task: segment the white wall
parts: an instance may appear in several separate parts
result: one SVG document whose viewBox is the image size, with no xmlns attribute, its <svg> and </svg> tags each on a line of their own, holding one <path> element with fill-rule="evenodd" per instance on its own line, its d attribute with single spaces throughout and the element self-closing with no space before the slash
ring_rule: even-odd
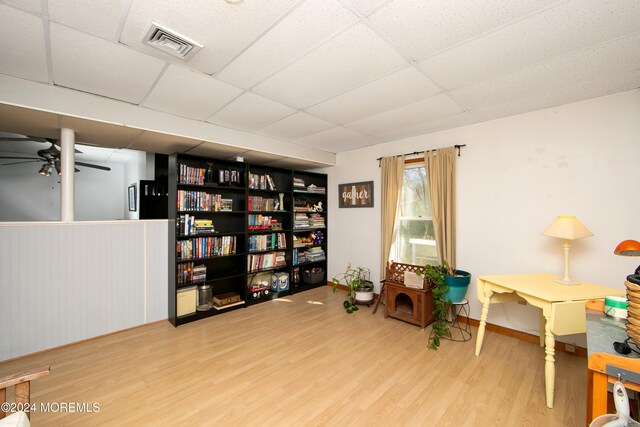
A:
<svg viewBox="0 0 640 427">
<path fill-rule="evenodd" d="M 15 165 L 0 165 L 0 221 L 60 221 L 60 178 L 54 173 L 48 177 L 44 177 L 38 174 L 41 162 Z M 75 174 L 75 219 L 79 221 L 124 219 L 126 194 L 124 180 L 124 168 L 122 164 L 114 163 L 108 164 L 93 162 L 97 164 L 111 167 L 112 171 L 105 171 L 84 167 L 78 167 L 82 171 Z M 15 153 L 0 153 L 0 155 L 15 156 L 20 155 Z"/>
<path fill-rule="evenodd" d="M 457 253 L 458 267 L 471 272 L 474 278 L 488 274 L 545 272 L 562 274 L 561 241 L 539 234 L 559 214 L 576 215 L 595 235 L 571 244 L 571 277 L 618 288 L 624 288 L 623 279 L 636 268 L 640 259 L 614 256 L 613 249 L 623 239 L 640 239 L 640 90 L 628 92 L 445 131 L 338 154 L 336 167 L 327 169 L 331 194 L 329 206 L 329 278 L 343 269 L 347 262 L 371 267 L 376 284 L 379 279 L 380 215 L 380 172 L 376 158 L 383 156 L 466 143 L 458 160 L 457 184 L 458 220 Z M 503 304 L 491 308 L 488 322 L 531 332 L 538 330 L 537 311 L 529 306 Z M 337 209 L 337 184 L 367 180 L 375 181 L 374 209 Z M 481 305 L 476 298 L 476 287 L 474 279 L 467 295 L 471 302 L 471 317 L 479 319 Z M 580 337 L 564 337 L 563 341 L 584 345 Z"/>
<path fill-rule="evenodd" d="M 124 164 L 124 181 L 125 185 L 124 218 L 132 220 L 139 219 L 140 205 L 140 195 L 139 180 L 152 179 L 147 176 L 146 160 L 148 156 L 148 153 L 137 151 L 132 151 L 130 154 L 131 157 L 129 161 Z M 136 189 L 136 211 L 129 211 L 128 196 L 128 188 L 130 185 L 134 185 Z"/>
<path fill-rule="evenodd" d="M 168 229 L 167 220 L 150 221 L 79 222 L 71 223 L 0 223 L 0 361 L 167 318 Z"/>
</svg>

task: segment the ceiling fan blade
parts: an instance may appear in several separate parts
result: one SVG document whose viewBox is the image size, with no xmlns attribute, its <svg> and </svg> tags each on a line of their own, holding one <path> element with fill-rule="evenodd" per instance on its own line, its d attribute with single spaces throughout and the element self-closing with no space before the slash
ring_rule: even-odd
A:
<svg viewBox="0 0 640 427">
<path fill-rule="evenodd" d="M 4 156 L 0 156 L 0 159 L 27 159 L 36 160 L 40 160 L 42 159 L 31 157 L 14 157 Z"/>
<path fill-rule="evenodd" d="M 107 167 L 91 164 L 86 163 L 82 162 L 77 162 L 76 160 L 75 165 L 93 168 L 103 170 L 108 171 L 112 170 L 108 167 Z"/>
<path fill-rule="evenodd" d="M 33 159 L 29 160 L 26 160 L 17 162 L 5 163 L 1 164 L 4 166 L 5 165 L 14 165 L 19 164 L 37 162 L 41 160 L 39 159 Z"/>
</svg>

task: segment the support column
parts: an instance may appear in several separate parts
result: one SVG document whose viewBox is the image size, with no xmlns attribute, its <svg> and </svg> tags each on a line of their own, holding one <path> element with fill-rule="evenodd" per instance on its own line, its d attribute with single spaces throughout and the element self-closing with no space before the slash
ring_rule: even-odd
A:
<svg viewBox="0 0 640 427">
<path fill-rule="evenodd" d="M 72 129 L 62 128 L 60 140 L 61 154 L 61 222 L 73 222 L 75 210 L 75 134 Z"/>
</svg>

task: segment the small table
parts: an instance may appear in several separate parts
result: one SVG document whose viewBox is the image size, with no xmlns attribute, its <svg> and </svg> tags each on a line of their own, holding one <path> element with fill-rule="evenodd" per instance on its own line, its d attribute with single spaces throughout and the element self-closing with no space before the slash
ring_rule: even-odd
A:
<svg viewBox="0 0 640 427">
<path fill-rule="evenodd" d="M 588 356 L 587 416 L 587 426 L 594 418 L 607 413 L 608 384 L 617 381 L 617 374 L 621 375 L 625 388 L 636 391 L 640 391 L 640 356 L 634 352 L 624 355 L 616 353 L 613 347 L 613 342 L 621 342 L 628 338 L 625 326 L 626 321 L 608 316 L 601 311 L 586 309 Z M 635 348 L 632 342 L 631 346 Z"/>
<path fill-rule="evenodd" d="M 434 320 L 433 313 L 432 315 L 434 303 L 431 289 L 419 289 L 407 287 L 403 284 L 390 281 L 385 281 L 385 318 L 390 317 L 396 318 L 419 326 L 423 328 Z"/>
<path fill-rule="evenodd" d="M 569 286 L 553 282 L 561 276 L 542 273 L 537 274 L 505 275 L 483 276 L 477 280 L 477 294 L 479 299 L 483 304 L 477 337 L 475 355 L 479 355 L 482 347 L 488 313 L 491 303 L 500 303 L 512 301 L 524 301 L 541 309 L 540 322 L 540 347 L 545 346 L 545 381 L 546 403 L 548 408 L 553 408 L 555 375 L 555 336 L 582 333 L 586 333 L 585 302 L 592 299 L 600 299 L 610 295 L 625 296 L 625 290 L 609 288 L 604 286 L 583 282 L 578 285 Z"/>
</svg>

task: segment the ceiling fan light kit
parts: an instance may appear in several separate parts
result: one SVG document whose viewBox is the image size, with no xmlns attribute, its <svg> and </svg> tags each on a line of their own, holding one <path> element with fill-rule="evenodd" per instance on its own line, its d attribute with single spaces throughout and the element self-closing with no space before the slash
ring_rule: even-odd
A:
<svg viewBox="0 0 640 427">
<path fill-rule="evenodd" d="M 43 176 L 51 176 L 52 169 L 55 169 L 59 177 L 61 174 L 61 154 L 60 150 L 57 146 L 58 140 L 49 138 L 45 138 L 30 136 L 25 136 L 21 138 L 4 138 L 10 141 L 29 141 L 50 143 L 52 145 L 46 149 L 38 150 L 36 154 L 39 157 L 5 156 L 0 156 L 1 159 L 24 160 L 20 162 L 4 163 L 1 165 L 10 165 L 33 162 L 44 162 L 38 173 Z M 83 162 L 75 161 L 75 166 L 82 166 L 105 171 L 110 171 L 112 168 Z M 74 153 L 82 154 L 83 153 L 75 148 Z M 76 167 L 74 172 L 81 172 Z"/>
</svg>

